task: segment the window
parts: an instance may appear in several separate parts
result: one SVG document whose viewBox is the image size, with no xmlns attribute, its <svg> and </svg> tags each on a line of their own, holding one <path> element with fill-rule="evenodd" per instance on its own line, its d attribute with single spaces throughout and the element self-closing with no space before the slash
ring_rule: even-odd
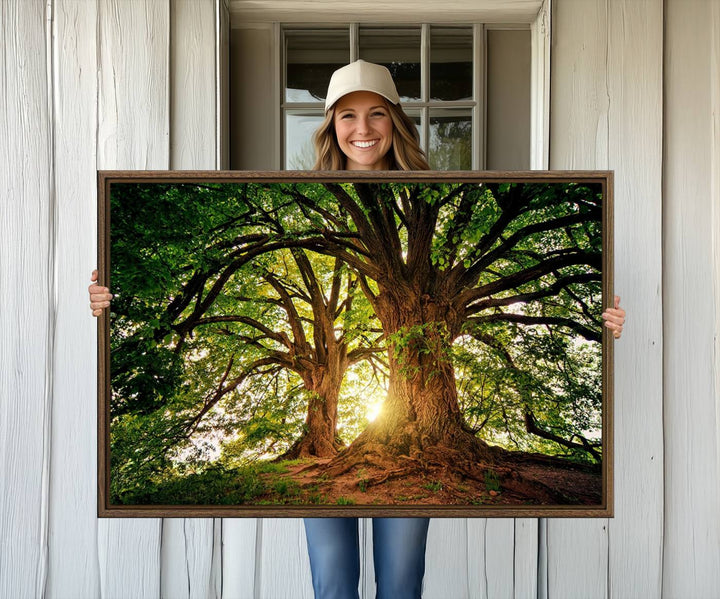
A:
<svg viewBox="0 0 720 599">
<path fill-rule="evenodd" d="M 485 169 L 506 170 L 531 168 L 531 107 L 535 106 L 535 144 L 543 148 L 542 127 L 548 100 L 543 101 L 542 72 L 536 83 L 534 104 L 531 95 L 531 66 L 544 55 L 531 47 L 531 25 L 447 25 L 295 24 L 282 26 L 271 22 L 235 24 L 230 35 L 230 168 L 260 170 L 313 168 L 314 159 L 311 137 L 324 115 L 324 97 L 331 74 L 337 68 L 359 58 L 387 65 L 393 74 L 406 112 L 414 119 L 431 166 L 437 169 Z"/>
<path fill-rule="evenodd" d="M 431 167 L 439 170 L 480 168 L 482 153 L 481 94 L 484 65 L 479 58 L 484 55 L 478 46 L 483 43 L 482 28 L 478 26 L 442 26 L 426 25 L 382 27 L 362 25 L 322 29 L 285 29 L 283 33 L 284 75 L 282 104 L 284 149 L 283 164 L 285 169 L 310 169 L 315 159 L 310 137 L 323 119 L 325 94 L 332 71 L 357 58 L 385 65 L 393 75 L 404 109 L 415 121 Z"/>
</svg>

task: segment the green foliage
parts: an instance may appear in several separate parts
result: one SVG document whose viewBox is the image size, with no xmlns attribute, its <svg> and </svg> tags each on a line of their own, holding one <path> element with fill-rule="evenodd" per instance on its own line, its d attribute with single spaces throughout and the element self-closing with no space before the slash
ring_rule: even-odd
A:
<svg viewBox="0 0 720 599">
<path fill-rule="evenodd" d="M 366 477 L 366 471 L 363 467 L 357 471 L 357 476 L 359 479 L 358 483 L 358 487 L 364 494 L 367 490 L 367 485 L 369 481 Z"/>
<path fill-rule="evenodd" d="M 282 496 L 295 496 L 299 495 L 300 491 L 300 487 L 298 483 L 291 479 L 286 478 L 276 480 L 273 484 L 273 490 L 277 493 Z"/>
<path fill-rule="evenodd" d="M 485 485 L 487 490 L 490 491 L 500 492 L 501 488 L 500 479 L 497 473 L 492 470 L 486 470 L 484 475 Z"/>
<path fill-rule="evenodd" d="M 472 166 L 472 141 L 470 120 L 455 120 L 455 116 L 447 119 L 435 117 L 431 122 L 432 133 L 430 137 L 429 160 L 432 170 L 470 170 Z"/>
<path fill-rule="evenodd" d="M 424 323 L 401 327 L 399 330 L 388 336 L 393 348 L 393 355 L 400 368 L 400 373 L 411 380 L 420 372 L 421 367 L 419 361 L 424 357 L 432 357 L 436 365 L 450 361 L 452 357 L 451 350 L 451 341 L 445 322 L 430 321 Z M 430 380 L 440 372 L 437 368 L 429 372 L 426 380 Z"/>
<path fill-rule="evenodd" d="M 256 498 L 268 491 L 257 470 L 252 467 L 229 469 L 211 465 L 206 468 L 194 471 L 177 467 L 168 469 L 157 474 L 146 480 L 137 479 L 135 488 L 112 494 L 112 503 L 122 505 L 164 504 L 179 505 L 241 505 L 254 502 Z"/>
<path fill-rule="evenodd" d="M 440 481 L 431 481 L 433 482 L 423 483 L 422 487 L 431 491 L 436 492 L 440 491 L 443 487 L 443 483 Z"/>
<path fill-rule="evenodd" d="M 477 342 L 465 336 L 454 346 L 455 366 L 459 381 L 458 390 L 461 406 L 468 422 L 488 441 L 508 448 L 569 457 L 576 461 L 592 463 L 601 457 L 600 437 L 601 391 L 601 352 L 597 344 L 579 341 L 573 336 L 550 333 L 542 327 L 522 327 L 495 324 L 493 338 L 502 351 Z M 564 446 L 545 438 L 527 434 L 525 418 L 530 412 L 546 431 L 580 445 L 582 437 L 590 444 L 596 444 L 597 458 L 592 457 L 586 450 Z"/>
<path fill-rule="evenodd" d="M 287 450 L 303 432 L 314 378 L 325 367 L 330 346 L 342 346 L 346 357 L 355 352 L 363 358 L 345 366 L 339 391 L 340 437 L 349 444 L 369 422 L 368 405 L 387 393 L 389 370 L 397 367 L 405 378 L 427 381 L 452 371 L 465 421 L 484 439 L 506 447 L 563 456 L 582 462 L 596 462 L 603 456 L 600 444 L 601 284 L 599 268 L 602 197 L 598 187 L 578 184 L 455 183 L 307 184 L 127 184 L 112 186 L 111 289 L 116 293 L 111 314 L 111 492 L 114 497 L 150 499 L 149 488 L 161 496 L 184 479 L 220 486 L 224 473 L 245 473 L 246 487 L 225 486 L 238 499 L 260 491 L 253 478 L 256 465 Z M 446 319 L 420 311 L 399 331 L 383 331 L 375 312 L 377 297 L 387 298 L 394 285 L 450 306 Z M 528 433 L 528 415 L 532 416 L 541 435 Z M 410 248 L 426 248 L 412 266 Z M 478 294 L 464 303 L 457 301 L 475 290 Z"/>
</svg>

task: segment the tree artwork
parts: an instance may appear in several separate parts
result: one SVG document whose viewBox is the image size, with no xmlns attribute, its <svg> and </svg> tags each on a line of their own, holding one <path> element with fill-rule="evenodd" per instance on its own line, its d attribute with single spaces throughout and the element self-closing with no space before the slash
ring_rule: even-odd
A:
<svg viewBox="0 0 720 599">
<path fill-rule="evenodd" d="M 110 287 L 116 295 L 110 316 L 109 493 L 113 505 L 356 506 L 603 506 L 605 456 L 603 402 L 603 213 L 607 192 L 603 179 L 540 179 L 364 178 L 297 177 L 268 180 L 113 181 L 110 187 Z"/>
</svg>

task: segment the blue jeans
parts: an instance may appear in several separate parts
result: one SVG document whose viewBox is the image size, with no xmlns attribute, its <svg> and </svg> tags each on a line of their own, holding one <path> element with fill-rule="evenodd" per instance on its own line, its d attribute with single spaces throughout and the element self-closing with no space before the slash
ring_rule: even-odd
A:
<svg viewBox="0 0 720 599">
<path fill-rule="evenodd" d="M 425 553 L 429 518 L 373 518 L 373 551 L 376 586 L 376 599 L 420 599 L 425 565 Z M 359 599 L 358 588 L 360 570 L 358 518 L 304 518 L 315 599 Z"/>
</svg>

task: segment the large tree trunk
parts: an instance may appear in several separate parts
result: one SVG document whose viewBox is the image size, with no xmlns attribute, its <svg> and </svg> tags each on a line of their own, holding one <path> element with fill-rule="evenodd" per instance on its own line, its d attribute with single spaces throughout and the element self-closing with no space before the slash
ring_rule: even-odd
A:
<svg viewBox="0 0 720 599">
<path fill-rule="evenodd" d="M 303 374 L 304 385 L 309 392 L 310 397 L 304 431 L 287 452 L 278 459 L 294 459 L 306 457 L 331 457 L 336 455 L 344 446 L 337 436 L 337 411 L 340 388 L 347 365 L 344 355 L 331 356 L 326 365 L 306 370 Z"/>
<path fill-rule="evenodd" d="M 390 293 L 381 293 L 376 299 L 376 312 L 389 339 L 389 391 L 380 416 L 341 454 L 330 465 L 329 474 L 338 474 L 364 464 L 398 470 L 398 463 L 449 465 L 463 469 L 475 467 L 492 459 L 492 450 L 465 426 L 458 403 L 455 377 L 450 350 L 453 339 L 456 335 L 456 316 L 451 311 L 447 302 L 431 298 L 426 294 L 398 293 L 397 289 Z"/>
</svg>

